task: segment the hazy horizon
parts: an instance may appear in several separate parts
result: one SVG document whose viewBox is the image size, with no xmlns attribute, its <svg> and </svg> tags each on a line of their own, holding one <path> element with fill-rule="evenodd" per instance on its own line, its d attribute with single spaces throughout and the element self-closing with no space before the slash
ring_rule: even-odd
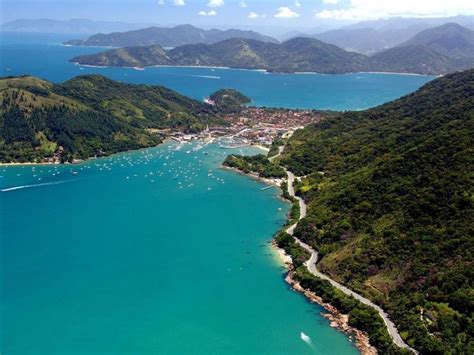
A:
<svg viewBox="0 0 474 355">
<path fill-rule="evenodd" d="M 107 0 L 3 0 L 1 22 L 5 23 L 20 19 L 48 19 L 57 20 L 86 19 L 94 21 L 121 22 L 133 24 L 152 24 L 162 26 L 172 26 L 182 24 L 190 24 L 206 28 L 228 28 L 232 27 L 247 28 L 278 28 L 292 30 L 315 28 L 329 29 L 368 20 L 387 19 L 398 17 L 413 18 L 430 18 L 449 17 L 461 15 L 474 15 L 474 1 L 456 0 L 447 2 L 423 0 L 415 3 L 406 0 L 390 1 L 356 0 L 206 0 L 121 0 L 117 1 Z"/>
</svg>

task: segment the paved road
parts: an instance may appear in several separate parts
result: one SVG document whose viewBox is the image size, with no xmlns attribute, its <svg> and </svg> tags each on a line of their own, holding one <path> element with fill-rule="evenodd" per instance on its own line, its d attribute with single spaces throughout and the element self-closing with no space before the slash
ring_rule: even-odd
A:
<svg viewBox="0 0 474 355">
<path fill-rule="evenodd" d="M 297 243 L 310 253 L 311 257 L 305 264 L 309 272 L 319 278 L 329 281 L 332 286 L 340 290 L 345 294 L 353 297 L 362 303 L 375 309 L 379 314 L 385 323 L 389 334 L 392 337 L 393 341 L 397 346 L 410 350 L 415 353 L 418 353 L 405 343 L 398 332 L 395 325 L 389 318 L 388 314 L 383 309 L 366 298 L 333 280 L 328 276 L 322 273 L 315 267 L 318 259 L 318 253 L 308 245 L 294 236 L 294 231 L 298 223 L 295 223 L 286 230 L 288 234 L 292 235 Z M 303 219 L 306 215 L 307 208 L 303 199 L 295 195 L 294 186 L 295 177 L 293 173 L 286 171 L 288 176 L 288 191 L 289 195 L 295 198 L 299 201 L 300 209 L 300 215 L 299 220 Z"/>
<path fill-rule="evenodd" d="M 267 159 L 271 162 L 272 162 L 283 153 L 285 146 L 279 146 L 278 149 L 278 153 L 275 155 Z"/>
</svg>

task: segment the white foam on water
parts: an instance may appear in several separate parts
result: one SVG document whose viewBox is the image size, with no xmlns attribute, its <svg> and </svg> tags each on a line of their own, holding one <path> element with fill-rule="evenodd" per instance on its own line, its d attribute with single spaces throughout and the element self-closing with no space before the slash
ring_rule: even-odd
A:
<svg viewBox="0 0 474 355">
<path fill-rule="evenodd" d="M 196 77 L 210 79 L 215 79 L 217 80 L 222 78 L 220 76 L 216 76 L 200 75 L 191 75 L 189 76 Z"/>
<path fill-rule="evenodd" d="M 300 334 L 300 338 L 305 342 L 310 345 L 312 345 L 311 338 L 307 335 L 302 332 Z"/>
<path fill-rule="evenodd" d="M 67 182 L 65 181 L 58 181 L 56 182 L 42 183 L 38 184 L 24 185 L 17 186 L 6 188 L 0 190 L 2 192 L 8 192 L 22 189 L 38 187 L 56 185 L 61 184 Z"/>
</svg>

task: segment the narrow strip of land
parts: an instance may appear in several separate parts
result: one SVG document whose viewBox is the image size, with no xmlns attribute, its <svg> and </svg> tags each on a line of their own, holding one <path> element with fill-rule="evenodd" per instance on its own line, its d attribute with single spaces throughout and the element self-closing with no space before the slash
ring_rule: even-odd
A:
<svg viewBox="0 0 474 355">
<path fill-rule="evenodd" d="M 315 267 L 318 259 L 318 253 L 311 247 L 294 236 L 294 232 L 298 222 L 287 228 L 286 232 L 293 237 L 296 242 L 302 247 L 309 252 L 312 257 L 304 263 L 310 273 L 319 278 L 329 281 L 333 287 L 338 289 L 347 295 L 356 299 L 362 303 L 375 309 L 379 313 L 385 324 L 389 334 L 396 345 L 402 348 L 408 349 L 415 353 L 418 352 L 407 345 L 401 337 L 393 322 L 389 318 L 388 314 L 383 309 L 366 298 L 333 280 L 328 276 L 322 273 Z M 288 178 L 288 194 L 299 201 L 300 213 L 299 220 L 303 219 L 306 215 L 307 207 L 305 202 L 302 198 L 295 195 L 294 186 L 295 177 L 293 173 L 287 170 L 286 171 Z"/>
</svg>

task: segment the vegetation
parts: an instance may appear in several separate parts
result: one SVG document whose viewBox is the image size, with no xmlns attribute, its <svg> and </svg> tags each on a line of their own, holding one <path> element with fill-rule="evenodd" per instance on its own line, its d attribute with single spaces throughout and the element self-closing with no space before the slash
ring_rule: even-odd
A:
<svg viewBox="0 0 474 355">
<path fill-rule="evenodd" d="M 403 44 L 401 45 L 406 45 L 410 44 L 417 45 L 424 45 L 437 52 L 446 56 L 460 58 L 474 58 L 474 31 L 455 23 L 448 23 L 434 28 L 430 28 L 419 33 Z"/>
<path fill-rule="evenodd" d="M 474 352 L 473 302 L 474 200 L 473 182 L 474 112 L 474 70 L 446 76 L 431 82 L 418 91 L 399 100 L 362 112 L 348 112 L 297 131 L 289 141 L 281 162 L 297 175 L 306 176 L 298 187 L 298 193 L 308 202 L 308 215 L 298 224 L 295 235 L 321 252 L 322 258 L 318 266 L 325 273 L 377 302 L 390 314 L 406 342 L 424 354 L 461 354 Z M 352 310 L 348 311 L 352 318 L 351 323 L 368 331 L 372 342 L 375 333 L 376 345 L 383 348 L 385 335 L 377 334 L 378 327 L 372 328 L 367 320 L 373 318 L 367 309 Z M 307 285 L 318 290 L 319 295 L 325 292 L 322 281 L 319 286 L 307 280 Z M 347 304 L 337 304 L 338 300 L 331 299 L 331 303 L 346 310 Z"/>
<path fill-rule="evenodd" d="M 241 111 L 242 106 L 252 101 L 251 99 L 238 91 L 233 89 L 221 89 L 212 94 L 210 98 L 219 109 L 224 112 L 237 112 Z"/>
<path fill-rule="evenodd" d="M 286 177 L 286 173 L 284 169 L 280 165 L 272 164 L 265 155 L 260 154 L 253 156 L 229 155 L 223 163 L 223 165 L 229 167 L 237 169 L 245 173 L 254 173 L 258 174 L 261 178 L 281 178 Z"/>
<path fill-rule="evenodd" d="M 274 238 L 276 243 L 278 247 L 284 250 L 286 254 L 290 255 L 292 259 L 293 267 L 296 268 L 302 266 L 305 261 L 309 259 L 310 255 L 307 251 L 299 246 L 295 241 L 293 237 L 288 234 L 284 231 L 279 231 Z"/>
<path fill-rule="evenodd" d="M 299 282 L 301 286 L 313 292 L 320 297 L 326 303 L 328 303 L 337 308 L 340 312 L 349 316 L 349 325 L 365 332 L 369 335 L 370 342 L 372 346 L 376 347 L 379 352 L 383 354 L 411 354 L 408 350 L 401 349 L 394 345 L 389 335 L 383 320 L 374 309 L 361 303 L 352 297 L 348 296 L 341 291 L 335 288 L 326 280 L 319 279 L 308 272 L 305 267 L 298 266 L 293 277 Z"/>
<path fill-rule="evenodd" d="M 466 43 L 470 30 L 466 29 L 455 31 L 443 26 L 440 30 L 434 32 L 430 38 L 435 37 L 440 39 L 427 44 L 420 40 L 385 50 L 370 57 L 342 49 L 334 45 L 325 43 L 313 38 L 295 38 L 280 44 L 252 39 L 233 38 L 210 44 L 201 43 L 179 46 L 166 51 L 160 45 L 136 46 L 109 50 L 100 53 L 75 57 L 70 61 L 88 65 L 142 67 L 157 65 L 192 66 L 222 66 L 235 68 L 258 69 L 279 72 L 299 72 L 342 73 L 368 71 L 402 72 L 435 75 L 474 67 L 474 57 L 466 57 L 471 51 L 462 52 L 456 47 L 446 45 L 446 43 Z M 452 52 L 453 56 L 446 54 Z"/>
<path fill-rule="evenodd" d="M 210 44 L 232 38 L 242 38 L 253 39 L 268 42 L 277 42 L 277 40 L 253 31 L 246 31 L 234 29 L 222 30 L 215 29 L 209 30 L 200 29 L 191 25 L 180 25 L 171 28 L 163 27 L 151 27 L 124 32 L 116 32 L 104 34 L 102 33 L 96 34 L 84 40 L 71 40 L 64 43 L 68 45 L 95 46 L 103 46 L 122 47 L 158 45 L 164 47 L 176 47 L 189 44 L 204 43 Z"/>
<path fill-rule="evenodd" d="M 218 110 L 211 106 L 185 97 L 163 87 L 143 85 L 133 85 L 116 82 L 101 76 L 88 75 L 77 77 L 59 85 L 29 76 L 4 78 L 0 80 L 0 162 L 20 162 L 41 161 L 45 158 L 55 157 L 64 161 L 87 158 L 98 155 L 105 155 L 126 150 L 154 146 L 160 142 L 159 130 L 169 128 L 190 132 L 196 132 L 205 128 L 208 123 L 222 122 L 217 118 Z"/>
<path fill-rule="evenodd" d="M 368 70 L 366 57 L 359 54 L 348 52 L 333 45 L 326 44 L 315 39 L 305 38 L 296 38 L 280 44 L 245 39 L 233 38 L 213 44 L 196 44 L 177 47 L 165 52 L 160 46 L 132 47 L 110 50 L 96 54 L 75 57 L 70 61 L 82 64 L 106 66 L 129 66 L 134 67 L 154 65 L 199 66 L 220 66 L 251 69 L 263 69 L 279 72 L 294 72 L 315 71 L 323 73 L 343 73 Z"/>
</svg>

